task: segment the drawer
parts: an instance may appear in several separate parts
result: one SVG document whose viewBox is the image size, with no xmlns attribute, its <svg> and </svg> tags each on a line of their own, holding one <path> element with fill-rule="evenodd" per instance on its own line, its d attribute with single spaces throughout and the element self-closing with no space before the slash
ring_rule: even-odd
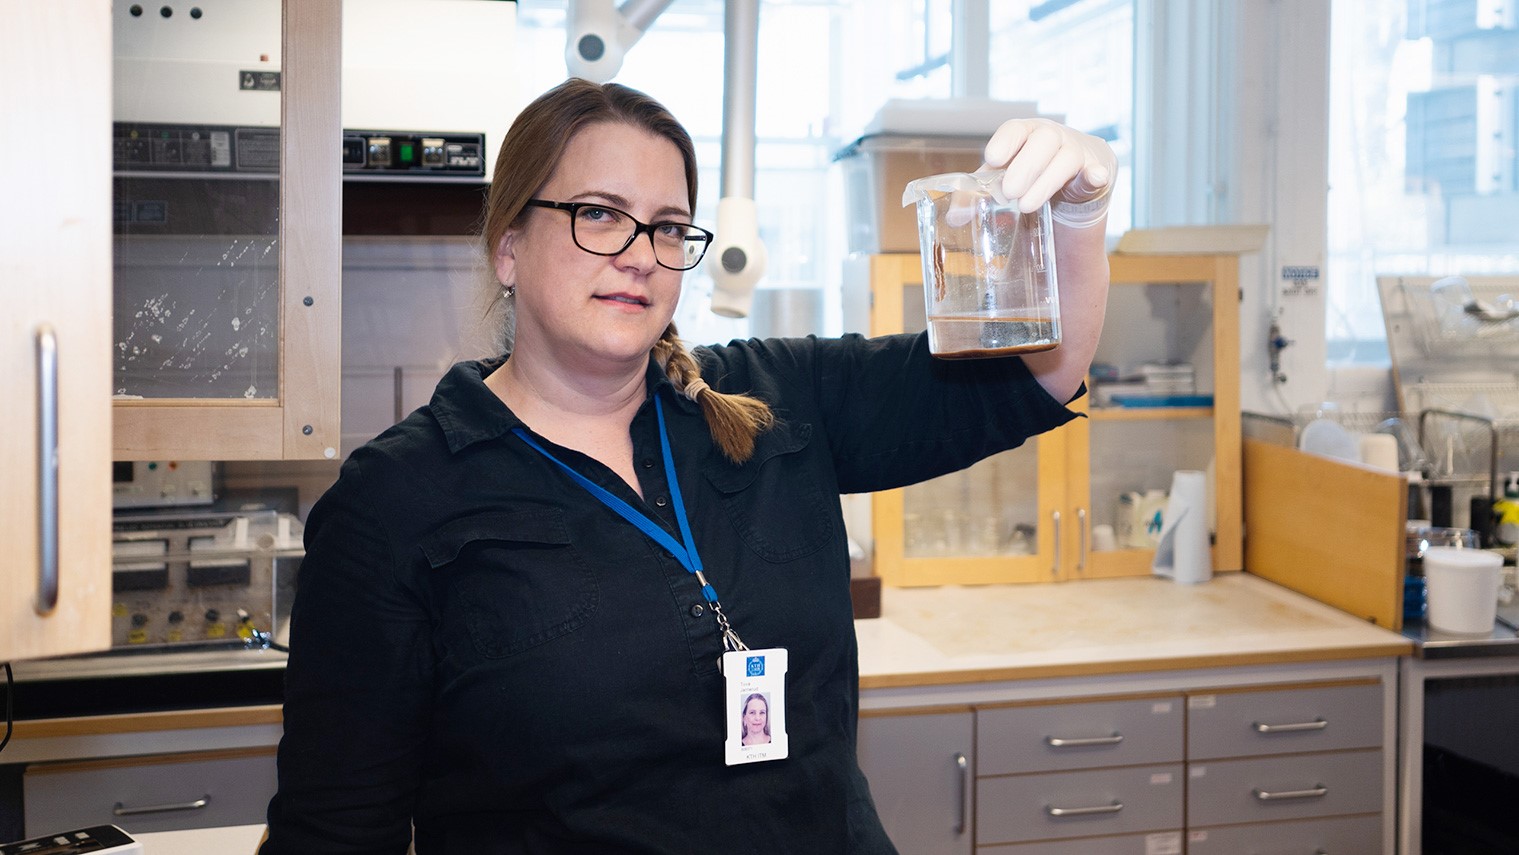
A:
<svg viewBox="0 0 1519 855">
<path fill-rule="evenodd" d="M 976 783 L 975 840 L 980 844 L 1019 842 L 1085 836 L 1123 835 L 1183 828 L 1183 772 L 1180 763 L 1155 766 L 981 778 Z"/>
<path fill-rule="evenodd" d="M 983 855 L 1182 855 L 1183 832 L 1179 830 L 1116 837 L 1084 838 L 1073 840 L 1047 841 L 1031 843 L 982 846 L 976 850 Z"/>
<path fill-rule="evenodd" d="M 222 826 L 262 824 L 276 787 L 275 751 L 274 747 L 199 753 L 32 765 L 23 774 L 24 817 L 26 833 L 33 836 L 64 829 L 115 824 L 131 834 Z"/>
<path fill-rule="evenodd" d="M 1181 696 L 1168 697 L 1023 706 L 977 710 L 977 770 L 980 775 L 992 775 L 1176 762 L 1183 760 L 1184 716 Z"/>
<path fill-rule="evenodd" d="M 1238 826 L 1225 828 L 1193 830 L 1188 833 L 1188 855 L 1322 855 L 1327 852 L 1336 855 L 1382 855 L 1382 818 L 1377 815 Z"/>
<path fill-rule="evenodd" d="M 1371 684 L 1283 690 L 1193 695 L 1187 698 L 1187 758 L 1192 760 L 1302 752 L 1380 747 L 1383 739 L 1383 694 L 1381 685 Z"/>
<path fill-rule="evenodd" d="M 1378 813 L 1382 807 L 1383 752 L 1373 750 L 1193 763 L 1188 768 L 1187 808 L 1190 826 L 1195 828 L 1214 825 L 1277 821 L 1321 816 Z"/>
</svg>

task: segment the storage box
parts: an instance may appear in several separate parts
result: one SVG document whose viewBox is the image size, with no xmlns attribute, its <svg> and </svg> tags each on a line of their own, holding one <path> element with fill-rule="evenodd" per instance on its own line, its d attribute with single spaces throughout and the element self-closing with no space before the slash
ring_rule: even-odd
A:
<svg viewBox="0 0 1519 855">
<path fill-rule="evenodd" d="M 834 158 L 842 165 L 848 218 L 847 240 L 850 253 L 918 252 L 919 244 L 915 207 L 903 207 L 900 200 L 907 183 L 918 178 L 948 172 L 973 172 L 981 166 L 986 136 L 926 136 L 881 133 L 862 137 L 839 152 Z"/>
</svg>

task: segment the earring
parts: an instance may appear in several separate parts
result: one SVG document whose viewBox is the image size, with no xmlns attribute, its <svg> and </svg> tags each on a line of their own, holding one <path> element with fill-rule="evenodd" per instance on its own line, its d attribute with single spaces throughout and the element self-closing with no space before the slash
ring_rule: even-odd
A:
<svg viewBox="0 0 1519 855">
<path fill-rule="evenodd" d="M 516 293 L 516 288 L 515 284 L 504 286 L 503 291 L 504 297 L 508 299 L 514 298 Z"/>
</svg>

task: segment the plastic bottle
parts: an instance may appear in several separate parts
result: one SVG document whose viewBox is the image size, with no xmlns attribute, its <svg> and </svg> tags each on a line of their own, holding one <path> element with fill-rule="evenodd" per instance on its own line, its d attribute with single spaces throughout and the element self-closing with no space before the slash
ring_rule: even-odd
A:
<svg viewBox="0 0 1519 855">
<path fill-rule="evenodd" d="M 1493 517 L 1495 538 L 1500 545 L 1509 546 L 1519 544 L 1519 472 L 1509 472 L 1505 488 L 1504 497 L 1493 502 Z"/>
</svg>

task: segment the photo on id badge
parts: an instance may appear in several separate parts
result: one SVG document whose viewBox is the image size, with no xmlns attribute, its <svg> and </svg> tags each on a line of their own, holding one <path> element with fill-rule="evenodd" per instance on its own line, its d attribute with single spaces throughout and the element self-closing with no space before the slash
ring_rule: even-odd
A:
<svg viewBox="0 0 1519 855">
<path fill-rule="evenodd" d="M 785 680 L 787 657 L 783 648 L 728 652 L 722 656 L 726 690 L 727 738 L 725 744 L 725 764 L 732 765 L 782 759 L 788 756 L 785 708 Z"/>
</svg>

